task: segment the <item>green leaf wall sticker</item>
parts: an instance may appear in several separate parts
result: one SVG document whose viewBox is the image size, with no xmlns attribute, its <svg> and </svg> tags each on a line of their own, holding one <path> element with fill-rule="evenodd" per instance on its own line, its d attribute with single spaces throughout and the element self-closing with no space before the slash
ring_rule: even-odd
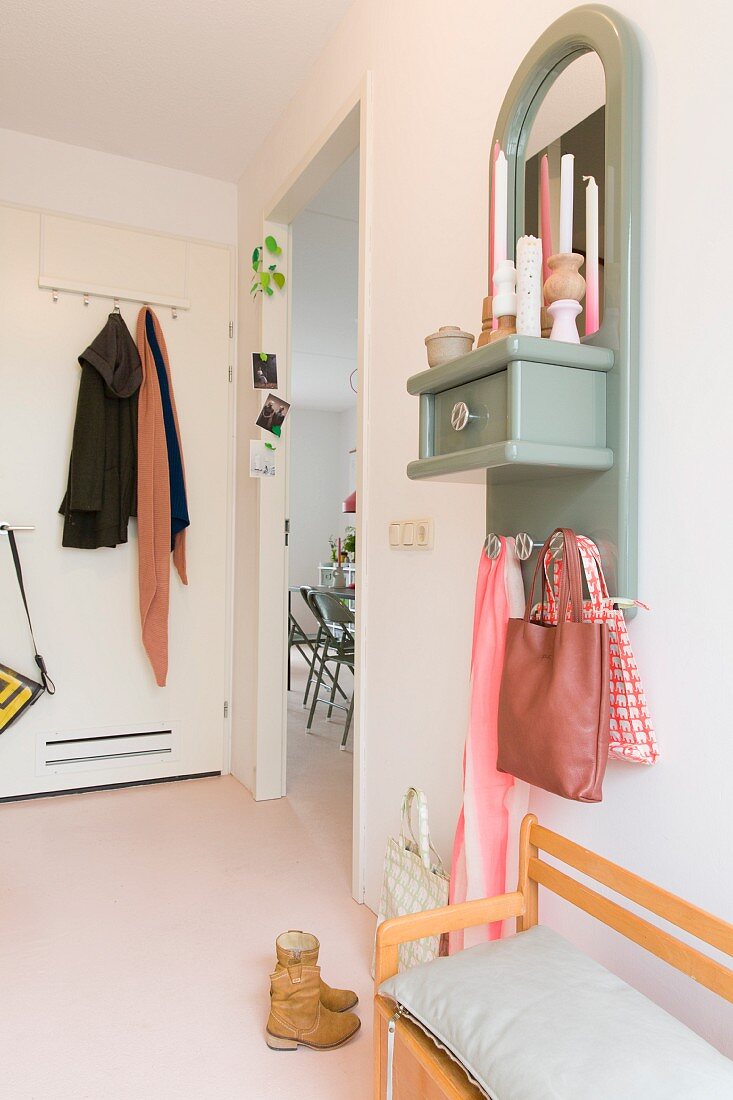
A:
<svg viewBox="0 0 733 1100">
<path fill-rule="evenodd" d="M 274 293 L 272 283 L 280 290 L 284 288 L 286 281 L 285 275 L 277 269 L 277 263 L 268 264 L 267 269 L 263 269 L 263 261 L 265 250 L 274 256 L 282 255 L 282 250 L 273 235 L 268 235 L 265 239 L 264 245 L 260 245 L 254 248 L 252 255 L 252 268 L 253 272 L 250 289 L 250 293 L 253 297 L 260 293 L 271 297 Z"/>
</svg>

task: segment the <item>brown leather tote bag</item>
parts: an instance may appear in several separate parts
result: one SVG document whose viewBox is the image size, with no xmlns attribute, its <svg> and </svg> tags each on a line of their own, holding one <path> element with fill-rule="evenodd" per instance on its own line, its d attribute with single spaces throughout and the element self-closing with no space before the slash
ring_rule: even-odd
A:
<svg viewBox="0 0 733 1100">
<path fill-rule="evenodd" d="M 609 642 L 607 625 L 582 622 L 582 587 L 579 549 L 574 532 L 568 529 L 556 529 L 540 551 L 523 619 L 509 619 L 499 705 L 498 734 L 498 769 L 562 797 L 583 802 L 600 802 L 609 746 Z M 559 531 L 564 537 L 564 562 L 559 597 L 557 626 L 530 620 L 538 572 L 542 571 L 542 607 L 544 611 L 545 585 L 543 563 L 552 538 Z M 568 605 L 573 617 L 566 622 Z"/>
</svg>

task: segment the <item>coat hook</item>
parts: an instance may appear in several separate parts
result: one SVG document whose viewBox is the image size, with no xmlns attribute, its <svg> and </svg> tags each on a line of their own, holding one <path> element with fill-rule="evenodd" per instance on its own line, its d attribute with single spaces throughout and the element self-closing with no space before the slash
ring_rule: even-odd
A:
<svg viewBox="0 0 733 1100">
<path fill-rule="evenodd" d="M 519 532 L 515 537 L 515 550 L 517 558 L 521 561 L 527 561 L 535 550 L 540 550 L 545 540 L 537 540 L 525 532 Z M 499 556 L 501 551 L 501 543 L 499 537 L 493 532 L 486 537 L 484 545 L 485 551 L 488 557 L 495 561 Z M 562 543 L 562 536 L 556 536 L 550 546 L 553 556 L 557 556 Z"/>
<path fill-rule="evenodd" d="M 57 289 L 52 289 L 52 302 L 57 303 L 59 299 L 59 294 Z"/>
<path fill-rule="evenodd" d="M 176 307 L 172 307 L 171 311 L 172 315 L 172 319 L 177 319 L 177 315 L 178 316 Z"/>
<path fill-rule="evenodd" d="M 89 294 L 85 293 L 83 297 L 84 306 L 87 307 L 89 306 Z"/>
<path fill-rule="evenodd" d="M 113 300 L 113 312 L 119 314 L 120 312 L 120 308 L 119 301 L 116 297 Z"/>
</svg>

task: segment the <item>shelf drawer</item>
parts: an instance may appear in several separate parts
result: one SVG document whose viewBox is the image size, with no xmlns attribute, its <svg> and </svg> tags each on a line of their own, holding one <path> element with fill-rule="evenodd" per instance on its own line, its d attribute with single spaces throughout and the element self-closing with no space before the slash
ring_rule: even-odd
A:
<svg viewBox="0 0 733 1100">
<path fill-rule="evenodd" d="M 444 391 L 434 396 L 432 454 L 444 455 L 463 451 L 499 442 L 508 437 L 508 395 L 507 370 Z M 470 418 L 465 420 L 467 410 Z"/>
</svg>

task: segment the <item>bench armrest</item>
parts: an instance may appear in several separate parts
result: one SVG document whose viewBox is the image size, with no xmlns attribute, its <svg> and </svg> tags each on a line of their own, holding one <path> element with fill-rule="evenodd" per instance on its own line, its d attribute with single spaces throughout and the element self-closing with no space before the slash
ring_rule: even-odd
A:
<svg viewBox="0 0 733 1100">
<path fill-rule="evenodd" d="M 513 892 L 386 920 L 377 928 L 375 980 L 377 989 L 382 982 L 398 972 L 398 948 L 400 944 L 430 936 L 495 922 L 523 915 L 525 906 L 523 893 Z"/>
</svg>

